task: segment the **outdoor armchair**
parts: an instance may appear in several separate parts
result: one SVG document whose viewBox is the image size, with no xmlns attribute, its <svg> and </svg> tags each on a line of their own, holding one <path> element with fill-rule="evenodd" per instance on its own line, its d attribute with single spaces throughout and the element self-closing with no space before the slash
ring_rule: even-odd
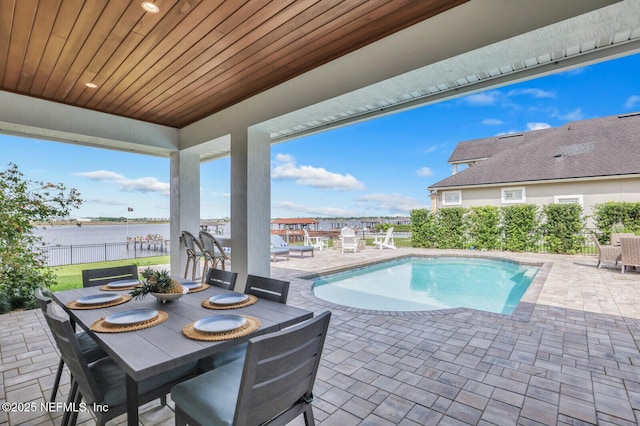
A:
<svg viewBox="0 0 640 426">
<path fill-rule="evenodd" d="M 628 266 L 640 267 L 640 236 L 634 236 L 632 237 L 621 237 L 621 271 L 624 275 L 627 265 Z"/>
<path fill-rule="evenodd" d="M 600 269 L 602 262 L 615 262 L 616 266 L 620 259 L 622 250 L 620 246 L 606 245 L 601 245 L 596 235 L 595 234 L 591 234 L 598 253 L 598 262 L 597 266 L 599 270 Z"/>
</svg>

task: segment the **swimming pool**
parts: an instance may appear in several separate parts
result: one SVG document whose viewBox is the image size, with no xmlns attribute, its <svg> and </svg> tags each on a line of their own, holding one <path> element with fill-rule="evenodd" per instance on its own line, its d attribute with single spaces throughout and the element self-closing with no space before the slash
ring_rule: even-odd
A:
<svg viewBox="0 0 640 426">
<path fill-rule="evenodd" d="M 464 307 L 504 314 L 512 313 L 534 278 L 539 268 L 508 261 L 478 258 L 450 257 L 425 258 L 421 257 L 409 257 L 381 263 L 362 268 L 321 277 L 314 279 L 313 294 L 318 298 L 341 305 L 364 309 L 388 311 L 417 311 L 447 309 Z"/>
</svg>

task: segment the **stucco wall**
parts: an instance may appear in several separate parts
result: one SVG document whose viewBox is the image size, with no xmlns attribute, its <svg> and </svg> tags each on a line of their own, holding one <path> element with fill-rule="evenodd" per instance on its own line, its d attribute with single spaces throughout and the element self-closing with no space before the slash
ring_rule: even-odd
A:
<svg viewBox="0 0 640 426">
<path fill-rule="evenodd" d="M 524 185 L 511 185 L 477 188 L 467 188 L 461 189 L 462 199 L 461 207 L 485 206 L 490 205 L 501 207 L 514 204 L 502 204 L 501 199 L 501 188 L 526 187 L 526 203 L 535 204 L 540 206 L 554 203 L 554 196 L 571 196 L 582 195 L 583 201 L 583 208 L 586 216 L 593 215 L 593 205 L 611 201 L 619 201 L 636 202 L 640 201 L 640 177 L 636 178 L 593 180 L 586 180 L 578 182 L 532 184 Z M 439 191 L 436 200 L 436 209 L 451 207 L 442 205 L 443 191 Z M 586 226 L 593 227 L 593 222 L 589 219 Z"/>
</svg>

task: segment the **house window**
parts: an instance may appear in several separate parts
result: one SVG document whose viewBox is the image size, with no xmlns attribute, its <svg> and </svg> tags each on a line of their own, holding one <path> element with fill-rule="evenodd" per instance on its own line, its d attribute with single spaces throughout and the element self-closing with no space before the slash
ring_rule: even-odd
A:
<svg viewBox="0 0 640 426">
<path fill-rule="evenodd" d="M 578 204 L 583 207 L 583 195 L 562 195 L 560 196 L 554 196 L 554 203 L 557 204 L 572 204 L 570 203 Z"/>
<path fill-rule="evenodd" d="M 515 187 L 511 188 L 502 188 L 501 193 L 501 201 L 503 204 L 507 204 L 526 203 L 526 192 L 525 187 Z"/>
<path fill-rule="evenodd" d="M 461 205 L 462 204 L 462 200 L 461 191 L 459 190 L 457 191 L 446 191 L 442 193 L 442 202 L 443 206 Z"/>
</svg>

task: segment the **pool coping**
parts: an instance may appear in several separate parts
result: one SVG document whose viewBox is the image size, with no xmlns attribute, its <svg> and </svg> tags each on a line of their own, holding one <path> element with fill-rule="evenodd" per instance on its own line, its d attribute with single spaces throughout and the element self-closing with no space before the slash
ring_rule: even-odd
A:
<svg viewBox="0 0 640 426">
<path fill-rule="evenodd" d="M 498 317 L 509 317 L 517 321 L 528 321 L 532 315 L 553 263 L 553 262 L 520 261 L 496 254 L 484 252 L 459 254 L 449 253 L 432 253 L 428 254 L 416 253 L 410 253 L 388 258 L 358 262 L 354 264 L 324 269 L 319 271 L 297 275 L 292 278 L 301 284 L 300 295 L 310 301 L 331 308 L 353 313 L 364 314 L 394 316 L 434 316 L 449 315 L 464 312 L 481 312 L 488 315 L 494 315 Z M 315 296 L 312 291 L 315 279 L 325 276 L 368 267 L 383 263 L 401 260 L 412 257 L 433 258 L 475 258 L 504 261 L 526 266 L 535 266 L 539 268 L 538 272 L 530 284 L 527 290 L 514 310 L 511 314 L 503 314 L 469 308 L 457 308 L 419 311 L 391 311 L 357 308 L 326 301 Z"/>
</svg>

